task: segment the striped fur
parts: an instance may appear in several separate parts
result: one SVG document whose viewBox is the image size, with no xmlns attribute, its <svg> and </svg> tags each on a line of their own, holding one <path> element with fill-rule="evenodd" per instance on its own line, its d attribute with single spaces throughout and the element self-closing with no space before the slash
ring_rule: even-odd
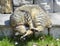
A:
<svg viewBox="0 0 60 46">
<path fill-rule="evenodd" d="M 13 12 L 12 4 L 12 0 L 0 0 L 0 4 L 1 8 L 0 9 L 0 13 L 8 13 L 6 14 L 11 13 Z"/>
<path fill-rule="evenodd" d="M 14 15 L 11 16 L 11 24 L 14 27 L 14 29 L 16 29 L 16 31 L 19 31 L 20 32 L 20 34 L 23 32 L 27 34 L 23 35 L 21 38 L 25 36 L 32 34 L 34 32 L 30 30 L 33 29 L 37 30 L 38 32 L 43 31 L 45 27 L 47 27 L 50 28 L 51 27 L 51 21 L 49 17 L 48 14 L 43 11 L 43 9 L 37 5 L 24 5 L 20 7 L 15 10 Z M 25 24 L 28 24 L 29 25 L 28 31 L 26 30 L 26 28 L 25 28 Z M 18 25 L 17 27 L 16 25 Z M 22 27 L 22 26 L 24 26 Z M 24 27 L 24 28 L 23 28 Z"/>
</svg>

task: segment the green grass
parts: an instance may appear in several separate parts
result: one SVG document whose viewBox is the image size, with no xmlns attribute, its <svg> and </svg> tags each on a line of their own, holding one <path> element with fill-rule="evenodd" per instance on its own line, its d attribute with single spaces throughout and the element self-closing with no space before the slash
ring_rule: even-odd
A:
<svg viewBox="0 0 60 46">
<path fill-rule="evenodd" d="M 44 36 L 46 37 L 42 40 L 41 41 L 39 37 L 38 41 L 37 38 L 35 41 L 34 39 L 28 42 L 27 46 L 32 46 L 33 43 L 37 43 L 38 46 L 60 46 L 60 40 L 57 40 L 53 38 L 50 36 Z"/>
<path fill-rule="evenodd" d="M 0 46 L 14 46 L 14 43 L 9 40 L 11 39 L 4 37 L 6 38 L 1 38 L 0 41 Z"/>
<path fill-rule="evenodd" d="M 60 40 L 57 40 L 55 39 L 50 36 L 45 36 L 43 40 L 39 39 L 41 38 L 35 39 L 36 38 L 31 38 L 28 40 L 20 42 L 22 41 L 20 41 L 19 45 L 16 46 L 31 46 L 35 43 L 39 46 L 60 46 Z M 2 38 L 4 39 L 0 40 L 0 46 L 14 46 L 14 40 L 10 41 L 12 40 L 8 38 Z"/>
</svg>

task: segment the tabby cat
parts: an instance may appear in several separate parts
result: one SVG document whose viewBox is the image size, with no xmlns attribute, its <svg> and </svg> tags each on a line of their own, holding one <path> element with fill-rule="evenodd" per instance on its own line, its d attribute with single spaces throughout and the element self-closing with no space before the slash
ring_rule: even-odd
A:
<svg viewBox="0 0 60 46">
<path fill-rule="evenodd" d="M 13 15 L 11 15 L 10 19 L 11 25 L 15 31 L 19 32 L 20 34 L 21 36 L 22 34 L 21 38 L 26 37 L 24 36 L 28 36 L 36 32 L 39 32 L 44 30 L 44 28 L 48 27 L 46 28 L 50 28 L 52 23 L 51 22 L 51 21 L 47 13 L 45 13 L 43 9 L 37 5 L 24 5 L 22 6 L 17 8 L 15 11 Z"/>
</svg>

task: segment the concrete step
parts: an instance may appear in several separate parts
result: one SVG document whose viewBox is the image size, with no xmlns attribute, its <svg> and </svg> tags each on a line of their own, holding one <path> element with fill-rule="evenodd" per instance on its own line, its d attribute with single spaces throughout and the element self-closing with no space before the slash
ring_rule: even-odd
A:
<svg viewBox="0 0 60 46">
<path fill-rule="evenodd" d="M 13 33 L 13 31 L 10 26 L 10 16 L 13 14 L 0 14 L 0 36 L 11 36 Z M 44 34 L 48 34 L 47 29 L 45 29 L 44 32 Z"/>
<path fill-rule="evenodd" d="M 10 16 L 13 14 L 0 14 L 0 36 L 11 36 L 12 34 L 12 30 L 10 26 Z M 49 15 L 51 19 L 53 27 L 50 29 L 50 35 L 51 35 L 55 38 L 60 38 L 60 13 L 50 13 Z M 48 34 L 48 30 L 46 28 L 44 31 L 44 34 Z"/>
<path fill-rule="evenodd" d="M 11 14 L 0 14 L 0 25 L 5 25 L 9 26 L 10 15 L 13 15 Z"/>
<path fill-rule="evenodd" d="M 3 36 L 10 37 L 13 35 L 13 32 L 10 26 L 0 26 L 0 37 L 5 37 Z"/>
<path fill-rule="evenodd" d="M 41 7 L 47 12 L 48 12 L 52 13 L 53 11 L 53 0 L 34 0 L 34 4 L 37 4 Z"/>
<path fill-rule="evenodd" d="M 10 15 L 13 15 L 11 14 L 0 14 L 0 37 L 4 36 L 8 36 L 8 37 L 12 36 L 12 30 L 10 26 Z"/>
<path fill-rule="evenodd" d="M 16 6 L 20 6 L 26 4 L 33 4 L 33 0 L 13 0 L 13 5 Z"/>
<path fill-rule="evenodd" d="M 60 13 L 49 13 L 50 19 L 51 17 L 52 25 L 55 26 L 60 26 Z"/>
<path fill-rule="evenodd" d="M 50 13 L 51 20 L 52 22 L 52 26 L 53 26 L 50 30 L 51 37 L 52 36 L 55 38 L 60 38 L 60 13 Z"/>
<path fill-rule="evenodd" d="M 53 26 L 50 30 L 50 35 L 54 38 L 60 38 L 60 26 Z"/>
</svg>

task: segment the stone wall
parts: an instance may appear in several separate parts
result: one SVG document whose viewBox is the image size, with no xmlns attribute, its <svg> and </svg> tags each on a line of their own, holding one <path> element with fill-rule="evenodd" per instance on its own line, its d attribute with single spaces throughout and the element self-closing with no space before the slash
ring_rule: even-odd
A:
<svg viewBox="0 0 60 46">
<path fill-rule="evenodd" d="M 54 7 L 54 5 L 56 6 L 58 6 L 58 4 L 57 5 L 55 5 L 56 3 L 53 3 L 53 0 L 13 0 L 13 4 L 12 5 L 13 5 L 13 8 L 12 9 L 14 10 L 22 5 L 26 5 L 26 4 L 37 4 L 40 6 L 47 12 L 49 13 L 49 16 L 50 16 L 52 23 L 53 27 L 50 29 L 50 35 L 52 35 L 54 38 L 60 38 L 60 13 L 53 13 L 53 12 L 59 12 L 60 11 L 60 9 L 57 8 L 57 7 Z M 9 14 L 0 14 L 0 36 L 11 36 L 12 35 L 12 30 L 10 26 L 9 21 L 10 21 L 10 15 L 12 15 L 12 13 Z M 44 30 L 44 34 L 48 34 L 48 29 Z M 60 5 L 59 5 L 59 8 L 60 8 Z M 53 4 L 55 4 L 53 5 Z"/>
</svg>

